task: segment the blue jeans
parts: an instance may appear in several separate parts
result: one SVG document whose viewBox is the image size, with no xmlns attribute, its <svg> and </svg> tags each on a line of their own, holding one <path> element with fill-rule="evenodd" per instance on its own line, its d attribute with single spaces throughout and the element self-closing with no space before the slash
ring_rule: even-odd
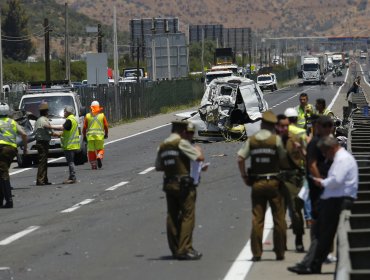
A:
<svg viewBox="0 0 370 280">
<path fill-rule="evenodd" d="M 78 151 L 76 150 L 66 150 L 64 151 L 66 160 L 68 164 L 69 170 L 69 180 L 76 180 L 75 171 L 75 162 L 74 164 L 75 153 Z"/>
</svg>

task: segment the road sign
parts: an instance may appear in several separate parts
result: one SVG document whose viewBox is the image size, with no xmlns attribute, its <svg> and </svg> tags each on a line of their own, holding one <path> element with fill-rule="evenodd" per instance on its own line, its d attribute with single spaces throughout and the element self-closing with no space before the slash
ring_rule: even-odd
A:
<svg viewBox="0 0 370 280">
<path fill-rule="evenodd" d="M 87 26 L 86 28 L 86 32 L 89 33 L 98 33 L 98 27 L 96 26 L 97 27 L 91 26 Z"/>
</svg>

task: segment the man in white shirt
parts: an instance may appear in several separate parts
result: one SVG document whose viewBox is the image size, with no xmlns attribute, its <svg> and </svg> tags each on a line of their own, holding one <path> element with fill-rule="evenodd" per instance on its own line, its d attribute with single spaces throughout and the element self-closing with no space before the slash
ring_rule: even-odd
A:
<svg viewBox="0 0 370 280">
<path fill-rule="evenodd" d="M 323 138 L 319 141 L 318 146 L 328 161 L 332 160 L 333 162 L 325 179 L 319 178 L 313 178 L 324 191 L 321 195 L 319 204 L 320 210 L 318 217 L 316 229 L 314 234 L 317 240 L 317 245 L 315 249 L 314 258 L 309 267 L 302 265 L 288 268 L 288 270 L 299 274 L 312 274 L 321 273 L 321 266 L 330 251 L 337 229 L 340 215 L 342 210 L 350 208 L 353 202 L 357 197 L 358 183 L 358 165 L 354 158 L 350 153 L 340 146 L 337 140 L 332 136 L 328 136 Z"/>
</svg>

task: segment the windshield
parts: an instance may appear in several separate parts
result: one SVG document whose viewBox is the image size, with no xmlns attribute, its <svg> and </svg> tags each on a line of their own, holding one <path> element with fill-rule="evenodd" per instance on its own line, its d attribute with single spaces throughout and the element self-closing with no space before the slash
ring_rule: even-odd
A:
<svg viewBox="0 0 370 280">
<path fill-rule="evenodd" d="M 49 116 L 52 117 L 64 117 L 64 110 L 65 106 L 69 105 L 71 106 L 76 110 L 74 102 L 72 96 L 47 96 L 43 97 L 28 97 L 23 99 L 20 108 L 25 111 L 30 112 L 37 117 L 39 117 L 39 106 L 41 102 L 47 102 L 49 107 Z"/>
<path fill-rule="evenodd" d="M 215 79 L 220 78 L 232 76 L 232 73 L 224 73 L 222 74 L 207 74 L 206 77 L 206 83 L 208 84 Z"/>
<path fill-rule="evenodd" d="M 269 76 L 264 76 L 260 77 L 257 77 L 257 81 L 272 81 L 272 78 Z"/>
<path fill-rule="evenodd" d="M 319 65 L 317 64 L 304 64 L 303 66 L 303 70 L 306 71 L 314 71 L 318 70 Z"/>
</svg>

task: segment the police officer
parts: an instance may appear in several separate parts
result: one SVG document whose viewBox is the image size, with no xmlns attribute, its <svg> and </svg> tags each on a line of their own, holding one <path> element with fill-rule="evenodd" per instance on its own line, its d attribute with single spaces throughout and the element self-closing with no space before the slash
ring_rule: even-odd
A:
<svg viewBox="0 0 370 280">
<path fill-rule="evenodd" d="M 0 105 L 0 208 L 13 208 L 13 201 L 12 197 L 10 181 L 9 172 L 10 165 L 17 153 L 17 149 L 16 138 L 17 134 L 21 136 L 23 144 L 24 154 L 27 154 L 27 136 L 23 129 L 12 119 L 8 117 L 10 110 L 8 104 L 1 102 Z M 5 205 L 3 203 L 5 198 Z"/>
<path fill-rule="evenodd" d="M 273 234 L 274 248 L 277 260 L 284 260 L 286 241 L 286 226 L 285 217 L 284 200 L 280 190 L 280 181 L 277 179 L 280 171 L 279 161 L 286 156 L 284 148 L 280 137 L 275 134 L 275 124 L 278 122 L 276 116 L 270 111 L 265 111 L 262 116 L 261 130 L 249 138 L 238 152 L 238 164 L 240 172 L 245 184 L 252 187 L 252 222 L 251 245 L 253 256 L 252 261 L 260 261 L 263 250 L 262 246 L 262 242 L 265 212 L 267 208 L 267 201 L 270 204 L 274 223 L 274 230 Z M 251 166 L 246 173 L 245 164 L 245 160 L 251 156 Z"/>
<path fill-rule="evenodd" d="M 90 107 L 92 112 L 87 114 L 84 120 L 83 133 L 85 139 L 86 137 L 87 141 L 88 158 L 90 162 L 92 170 L 95 170 L 102 167 L 102 160 L 104 156 L 104 139 L 108 138 L 108 123 L 104 113 L 101 112 L 102 110 L 98 101 L 93 101 Z"/>
<path fill-rule="evenodd" d="M 190 163 L 192 160 L 199 161 L 203 161 L 204 157 L 201 151 L 192 146 L 186 138 L 188 122 L 177 122 L 172 122 L 172 133 L 161 144 L 158 150 L 155 166 L 157 171 L 164 171 L 164 178 L 163 189 L 166 194 L 167 206 L 167 236 L 169 247 L 174 258 L 181 260 L 197 260 L 201 258 L 202 254 L 194 249 L 192 245 L 192 236 L 195 220 L 195 209 L 196 191 L 190 173 Z"/>
<path fill-rule="evenodd" d="M 78 123 L 74 115 L 75 112 L 73 106 L 67 105 L 64 110 L 64 116 L 66 119 L 65 123 L 61 126 L 53 128 L 58 129 L 63 131 L 57 135 L 61 136 L 61 142 L 69 168 L 69 177 L 62 184 L 71 184 L 76 183 L 75 166 L 74 161 L 76 152 L 80 151 L 80 145 Z"/>
<path fill-rule="evenodd" d="M 52 132 L 52 126 L 48 118 L 48 110 L 49 110 L 47 102 L 42 102 L 39 106 L 40 116 L 37 120 L 35 124 L 35 131 L 36 145 L 38 152 L 38 170 L 37 174 L 36 185 L 51 185 L 52 183 L 48 181 L 47 170 L 47 161 L 48 157 L 49 143 L 51 139 L 51 136 L 56 136 L 59 134 Z"/>
<path fill-rule="evenodd" d="M 309 122 L 310 118 L 313 113 L 313 108 L 312 104 L 309 104 L 308 101 L 308 97 L 307 93 L 301 93 L 299 97 L 300 104 L 295 108 L 297 111 L 298 115 L 297 126 L 301 128 L 307 129 L 307 126 Z"/>
<path fill-rule="evenodd" d="M 278 119 L 277 130 L 280 137 L 282 138 L 283 144 L 287 152 L 287 157 L 281 161 L 283 187 L 282 189 L 286 204 L 291 214 L 292 226 L 293 232 L 295 236 L 295 240 L 296 252 L 304 252 L 303 240 L 304 228 L 304 221 L 302 213 L 304 206 L 304 201 L 298 197 L 298 195 L 303 185 L 305 172 L 306 144 L 303 139 L 289 132 L 288 128 L 290 124 L 288 118 L 284 115 L 278 115 Z"/>
</svg>

